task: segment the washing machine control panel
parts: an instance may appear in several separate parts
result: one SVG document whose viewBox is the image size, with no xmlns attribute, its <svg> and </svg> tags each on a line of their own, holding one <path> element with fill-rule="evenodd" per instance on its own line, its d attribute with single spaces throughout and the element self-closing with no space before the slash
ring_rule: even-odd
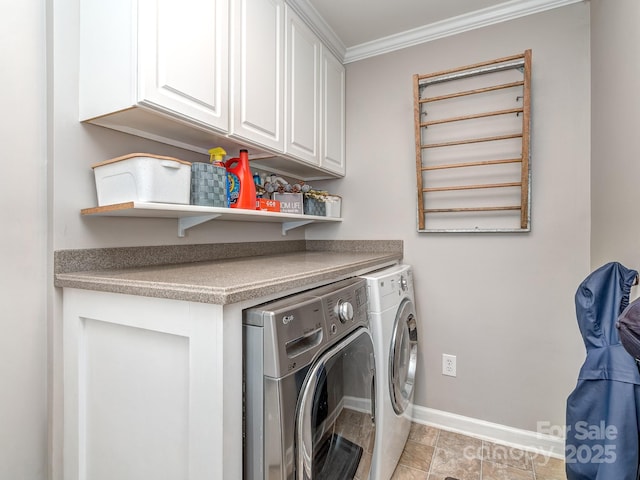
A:
<svg viewBox="0 0 640 480">
<path fill-rule="evenodd" d="M 361 283 L 353 288 L 334 293 L 325 297 L 327 307 L 325 311 L 326 312 L 330 335 L 334 337 L 340 336 L 353 329 L 356 324 L 361 324 L 366 325 L 367 319 L 366 285 Z"/>
<path fill-rule="evenodd" d="M 352 321 L 354 317 L 354 312 L 353 305 L 349 301 L 339 300 L 336 306 L 336 311 L 339 321 L 344 324 L 349 321 Z"/>
<path fill-rule="evenodd" d="M 351 278 L 284 298 L 248 309 L 243 312 L 243 324 L 247 327 L 255 327 L 263 331 L 256 337 L 264 341 L 263 368 L 263 375 L 278 379 L 302 368 L 321 351 L 362 325 L 368 325 L 366 281 L 358 278 Z"/>
<path fill-rule="evenodd" d="M 385 271 L 367 278 L 368 282 L 369 306 L 370 312 L 377 313 L 383 312 L 397 305 L 399 300 L 407 296 L 413 297 L 414 293 L 412 270 L 405 266 L 403 268 L 397 267 L 391 267 L 389 272 Z"/>
</svg>

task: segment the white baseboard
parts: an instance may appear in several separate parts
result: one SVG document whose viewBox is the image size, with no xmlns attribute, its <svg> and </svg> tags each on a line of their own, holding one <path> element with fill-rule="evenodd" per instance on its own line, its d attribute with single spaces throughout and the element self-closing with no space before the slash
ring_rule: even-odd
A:
<svg viewBox="0 0 640 480">
<path fill-rule="evenodd" d="M 360 412 L 371 412 L 371 402 L 369 399 L 365 399 L 357 397 L 349 396 L 344 396 L 342 399 L 343 405 L 344 407 Z"/>
<path fill-rule="evenodd" d="M 455 432 L 512 447 L 556 458 L 563 459 L 565 454 L 564 438 L 516 428 L 442 411 L 415 405 L 413 409 L 412 421 L 446 430 Z"/>
</svg>

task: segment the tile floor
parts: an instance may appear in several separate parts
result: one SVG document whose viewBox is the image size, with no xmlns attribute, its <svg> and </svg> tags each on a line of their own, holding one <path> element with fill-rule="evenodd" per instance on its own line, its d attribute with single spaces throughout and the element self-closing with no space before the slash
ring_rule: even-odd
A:
<svg viewBox="0 0 640 480">
<path fill-rule="evenodd" d="M 414 423 L 398 466 L 391 480 L 443 480 L 449 477 L 459 480 L 566 480 L 563 461 L 558 459 L 507 447 L 467 436 Z"/>
</svg>

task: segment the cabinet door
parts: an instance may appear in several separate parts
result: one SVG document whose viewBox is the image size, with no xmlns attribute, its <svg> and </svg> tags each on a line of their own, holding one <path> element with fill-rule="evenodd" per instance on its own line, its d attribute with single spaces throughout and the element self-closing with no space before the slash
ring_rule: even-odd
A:
<svg viewBox="0 0 640 480">
<path fill-rule="evenodd" d="M 282 0 L 239 0 L 234 3 L 234 32 L 232 40 L 232 61 L 233 65 L 232 94 L 233 101 L 232 120 L 232 135 L 280 152 L 284 151 L 284 7 Z"/>
<path fill-rule="evenodd" d="M 171 0 L 139 0 L 138 11 L 138 103 L 171 112 L 208 126 L 212 126 L 228 132 L 228 29 L 229 21 L 228 0 L 183 0 L 179 2 Z"/>
<path fill-rule="evenodd" d="M 201 480 L 241 478 L 242 452 L 242 331 L 240 310 L 233 317 L 233 321 L 223 320 L 223 306 L 165 299 L 70 289 L 65 289 L 63 308 L 64 340 L 64 480 L 157 480 L 166 479 Z"/>
<path fill-rule="evenodd" d="M 320 55 L 322 46 L 318 38 L 291 9 L 286 8 L 286 50 L 287 54 L 286 73 L 287 77 L 286 90 L 287 105 L 285 151 L 289 154 L 307 162 L 318 165 L 320 161 L 319 139 L 320 107 Z"/>
<path fill-rule="evenodd" d="M 345 70 L 343 65 L 324 47 L 322 57 L 322 145 L 320 166 L 335 173 L 344 174 L 345 170 Z"/>
</svg>

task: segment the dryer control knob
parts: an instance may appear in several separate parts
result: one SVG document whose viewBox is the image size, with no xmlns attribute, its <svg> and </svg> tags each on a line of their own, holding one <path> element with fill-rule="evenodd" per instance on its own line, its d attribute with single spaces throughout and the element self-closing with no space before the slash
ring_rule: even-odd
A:
<svg viewBox="0 0 640 480">
<path fill-rule="evenodd" d="M 340 300 L 336 307 L 337 314 L 339 319 L 343 324 L 349 321 L 353 320 L 354 315 L 353 308 L 352 304 L 349 302 Z"/>
<path fill-rule="evenodd" d="M 402 291 L 404 291 L 406 292 L 408 288 L 408 282 L 405 276 L 401 276 L 400 283 Z"/>
</svg>

